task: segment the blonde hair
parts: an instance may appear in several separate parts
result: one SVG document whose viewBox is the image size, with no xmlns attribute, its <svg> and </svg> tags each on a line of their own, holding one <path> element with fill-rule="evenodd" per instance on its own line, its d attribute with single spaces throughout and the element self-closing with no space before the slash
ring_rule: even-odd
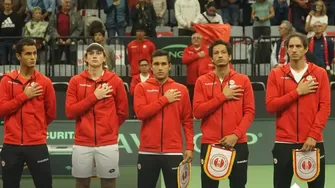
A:
<svg viewBox="0 0 335 188">
<path fill-rule="evenodd" d="M 322 0 L 317 0 L 315 3 L 315 5 L 320 4 L 322 6 L 322 10 L 320 14 L 321 16 L 325 16 L 327 13 L 327 8 L 325 4 Z"/>
</svg>

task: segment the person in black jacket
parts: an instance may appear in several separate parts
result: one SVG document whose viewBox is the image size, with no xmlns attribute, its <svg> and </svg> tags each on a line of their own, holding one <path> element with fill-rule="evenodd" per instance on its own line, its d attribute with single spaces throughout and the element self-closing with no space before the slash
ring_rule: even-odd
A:
<svg viewBox="0 0 335 188">
<path fill-rule="evenodd" d="M 22 36 L 22 18 L 15 12 L 13 12 L 12 7 L 12 1 L 10 0 L 5 0 L 4 3 L 4 11 L 0 13 L 0 38 L 4 38 L 0 40 L 0 56 L 1 60 L 0 64 L 17 64 L 18 61 L 16 60 L 15 53 L 15 44 L 18 40 L 18 38 L 14 39 L 13 38 L 15 37 Z M 7 39 L 3 37 L 8 37 Z"/>
<path fill-rule="evenodd" d="M 142 25 L 146 28 L 145 34 L 146 32 L 146 36 L 151 37 L 157 37 L 156 31 L 157 21 L 156 13 L 152 4 L 147 2 L 144 0 L 138 0 L 138 3 L 132 7 L 131 12 L 131 17 L 133 25 L 131 32 L 131 36 L 136 36 L 136 29 Z"/>
</svg>

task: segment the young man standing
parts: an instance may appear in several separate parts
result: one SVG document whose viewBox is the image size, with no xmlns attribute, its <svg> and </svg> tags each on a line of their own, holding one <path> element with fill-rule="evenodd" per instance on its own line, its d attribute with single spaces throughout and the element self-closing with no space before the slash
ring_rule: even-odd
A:
<svg viewBox="0 0 335 188">
<path fill-rule="evenodd" d="M 229 175 L 230 185 L 231 188 L 245 188 L 247 181 L 247 175 L 248 159 L 249 153 L 248 149 L 246 132 L 253 121 L 255 112 L 254 105 L 254 96 L 251 82 L 247 76 L 236 72 L 230 68 L 230 61 L 232 60 L 231 51 L 229 44 L 223 41 L 216 41 L 209 47 L 209 54 L 215 67 L 214 71 L 212 71 L 198 78 L 195 87 L 193 104 L 194 116 L 198 119 L 202 119 L 201 124 L 202 137 L 201 144 L 201 174 L 202 188 L 219 188 L 219 181 L 209 177 L 205 172 L 205 167 L 204 162 L 207 153 L 208 145 L 217 144 L 229 149 L 236 149 L 236 154 L 235 161 L 232 168 L 231 174 Z"/>
<path fill-rule="evenodd" d="M 194 136 L 192 110 L 188 92 L 185 86 L 174 81 L 167 75 L 171 67 L 171 63 L 167 52 L 158 50 L 153 53 L 151 57 L 152 67 L 154 78 L 150 78 L 146 82 L 138 84 L 135 89 L 134 96 L 134 107 L 137 118 L 142 121 L 140 139 L 140 143 L 138 161 L 138 188 L 155 188 L 161 169 L 163 172 L 166 188 L 178 188 L 177 173 L 178 166 L 181 162 L 188 163 L 192 161 L 194 148 L 193 139 Z M 183 140 L 181 127 L 182 127 L 186 138 L 186 150 L 183 158 Z"/>
<path fill-rule="evenodd" d="M 274 188 L 290 188 L 293 172 L 293 159 L 292 150 L 311 151 L 315 148 L 320 149 L 320 171 L 318 176 L 315 180 L 308 183 L 308 188 L 323 188 L 325 184 L 325 157 L 322 132 L 325 126 L 330 113 L 330 87 L 327 74 L 325 70 L 312 63 L 306 62 L 305 55 L 308 50 L 308 44 L 306 36 L 298 33 L 295 33 L 288 36 L 285 42 L 285 47 L 290 59 L 290 63 L 272 70 L 269 75 L 267 83 L 266 98 L 266 108 L 269 113 L 276 113 L 276 135 L 274 147 L 272 151 L 274 160 Z"/>
<path fill-rule="evenodd" d="M 80 74 L 75 76 L 70 80 L 66 96 L 66 114 L 69 119 L 76 119 L 75 139 L 72 157 L 72 174 L 76 179 L 76 188 L 86 188 L 90 186 L 90 178 L 95 175 L 93 172 L 95 165 L 96 167 L 97 177 L 101 178 L 101 187 L 108 188 L 116 188 L 116 179 L 119 175 L 119 168 L 118 163 L 119 159 L 118 144 L 118 134 L 119 128 L 124 122 L 128 116 L 128 104 L 127 95 L 122 81 L 115 73 L 105 70 L 106 56 L 103 46 L 97 43 L 93 43 L 87 47 L 84 59 L 89 68 Z"/>
<path fill-rule="evenodd" d="M 130 76 L 132 77 L 139 74 L 139 60 L 144 59 L 150 60 L 151 55 L 156 49 L 155 45 L 149 40 L 145 38 L 145 28 L 142 26 L 136 29 L 136 39 L 130 42 L 127 46 L 128 64 L 129 62 L 130 68 Z"/>
<path fill-rule="evenodd" d="M 34 41 L 30 39 L 22 39 L 16 45 L 16 56 L 20 63 L 20 69 L 4 75 L 1 81 L 0 88 L 0 117 L 4 117 L 4 144 L 1 153 L 1 160 L 3 188 L 20 187 L 20 181 L 24 165 L 26 163 L 32 176 L 36 188 L 52 188 L 52 180 L 49 155 L 48 149 L 46 144 L 47 128 L 50 123 L 56 118 L 56 103 L 55 92 L 51 80 L 40 73 L 35 69 L 37 57 L 37 49 Z"/>
<path fill-rule="evenodd" d="M 147 81 L 153 75 L 149 72 L 150 70 L 150 65 L 148 60 L 144 59 L 143 59 L 139 61 L 140 70 L 140 74 L 137 75 L 133 77 L 132 78 L 130 86 L 130 93 L 133 97 L 135 88 L 137 85 L 138 84 Z"/>
</svg>

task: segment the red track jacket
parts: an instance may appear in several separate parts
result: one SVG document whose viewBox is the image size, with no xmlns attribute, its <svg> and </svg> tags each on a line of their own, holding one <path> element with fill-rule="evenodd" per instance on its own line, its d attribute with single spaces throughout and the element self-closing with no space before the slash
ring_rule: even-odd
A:
<svg viewBox="0 0 335 188">
<path fill-rule="evenodd" d="M 76 119 L 75 139 L 74 143 L 77 145 L 88 146 L 100 146 L 116 144 L 118 140 L 118 134 L 119 128 L 124 122 L 128 116 L 128 103 L 126 91 L 124 87 L 123 82 L 115 73 L 105 70 L 103 75 L 97 80 L 92 80 L 90 75 L 86 69 L 82 73 L 71 78 L 66 95 L 66 116 L 70 119 Z M 97 99 L 94 93 L 95 89 L 99 86 L 99 85 L 107 84 L 112 87 L 111 97 L 100 100 Z"/>
<path fill-rule="evenodd" d="M 140 42 L 136 40 L 134 40 L 128 44 L 127 49 L 128 60 L 130 67 L 131 70 L 130 71 L 131 76 L 133 76 L 139 74 L 139 61 L 143 59 L 145 59 L 150 63 L 151 56 L 152 54 L 156 49 L 155 45 L 149 40 L 146 39 L 142 42 Z"/>
<path fill-rule="evenodd" d="M 20 76 L 17 70 L 10 73 L 5 74 L 1 81 L 0 88 L 0 117 L 4 117 L 4 143 L 16 145 L 35 145 L 46 144 L 47 132 L 47 127 L 56 117 L 56 101 L 55 92 L 51 80 L 36 70 L 30 79 L 26 80 Z M 24 92 L 25 87 L 30 84 L 37 84 L 37 86 L 42 86 L 43 94 L 40 96 L 29 99 Z"/>
<path fill-rule="evenodd" d="M 311 137 L 319 141 L 323 141 L 322 131 L 325 126 L 330 113 L 330 87 L 327 74 L 325 70 L 311 63 L 308 63 L 308 69 L 301 80 L 306 81 L 307 79 L 316 78 L 315 82 L 319 82 L 319 87 L 316 92 L 303 96 L 299 96 L 296 90 L 298 84 L 295 80 L 290 70 L 290 66 L 287 65 L 273 69 L 270 73 L 267 81 L 266 98 L 266 108 L 269 113 L 276 113 L 276 141 L 298 143 L 304 143 L 307 137 Z"/>
<path fill-rule="evenodd" d="M 138 119 L 142 120 L 142 123 L 140 135 L 140 144 L 139 151 L 148 152 L 177 153 L 182 152 L 183 148 L 182 140 L 183 141 L 181 126 L 183 128 L 186 139 L 186 149 L 193 151 L 194 147 L 193 140 L 194 135 L 192 111 L 190 100 L 187 89 L 184 85 L 177 83 L 169 78 L 165 84 L 161 85 L 153 78 L 149 78 L 146 82 L 138 84 L 135 89 L 134 98 L 134 109 Z M 181 93 L 181 100 L 170 104 L 164 94 L 168 89 L 178 89 Z"/>
<path fill-rule="evenodd" d="M 235 134 L 239 138 L 238 143 L 243 143 L 247 142 L 246 132 L 254 119 L 255 110 L 253 89 L 250 80 L 246 75 L 240 74 L 231 69 L 229 73 L 221 84 L 219 79 L 213 71 L 201 76 L 197 81 L 195 86 L 193 104 L 194 115 L 196 119 L 201 119 L 202 143 L 209 144 L 216 144 L 224 137 L 231 134 Z M 243 96 L 238 100 L 227 100 L 222 91 L 227 84 L 231 86 L 236 85 L 240 85 L 244 91 Z"/>
<path fill-rule="evenodd" d="M 185 49 L 183 53 L 182 62 L 184 64 L 187 66 L 187 74 L 186 83 L 190 85 L 194 85 L 197 79 L 202 71 L 206 73 L 210 70 L 209 69 L 207 66 L 202 66 L 201 68 L 205 70 L 200 70 L 200 65 L 203 64 L 208 65 L 206 64 L 211 63 L 211 59 L 208 55 L 208 49 L 206 46 L 202 46 L 200 49 L 196 50 L 193 45 L 191 45 L 186 48 Z M 199 57 L 197 53 L 202 52 L 200 51 L 204 51 L 206 55 L 206 57 L 202 58 Z"/>
</svg>

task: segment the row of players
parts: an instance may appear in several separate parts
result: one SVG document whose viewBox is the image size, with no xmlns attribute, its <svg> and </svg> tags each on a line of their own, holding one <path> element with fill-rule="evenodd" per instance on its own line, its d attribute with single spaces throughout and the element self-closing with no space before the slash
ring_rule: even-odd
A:
<svg viewBox="0 0 335 188">
<path fill-rule="evenodd" d="M 137 182 L 138 188 L 155 188 L 160 171 L 162 170 L 167 188 L 178 188 L 177 169 L 180 165 L 192 162 L 194 145 L 193 116 L 201 121 L 202 138 L 201 143 L 201 182 L 203 188 L 218 188 L 221 177 L 229 175 L 230 188 L 244 188 L 247 183 L 248 158 L 249 154 L 246 132 L 254 119 L 255 110 L 253 90 L 248 76 L 233 71 L 229 66 L 232 57 L 230 45 L 223 41 L 216 41 L 209 47 L 209 54 L 215 67 L 214 71 L 208 73 L 198 78 L 194 91 L 193 107 L 192 108 L 187 87 L 172 80 L 168 75 L 172 65 L 168 53 L 159 49 L 153 53 L 151 59 L 151 69 L 154 77 L 137 85 L 134 92 L 134 109 L 137 117 L 141 122 L 140 143 L 137 168 L 138 174 Z M 273 69 L 268 76 L 266 95 L 266 107 L 269 113 L 276 113 L 276 138 L 273 150 L 274 166 L 274 188 L 289 188 L 293 174 L 293 161 L 292 150 L 307 152 L 313 151 L 317 148 L 321 156 L 316 166 L 308 166 L 309 162 L 303 163 L 302 169 L 318 168 L 318 173 L 308 183 L 310 188 L 323 188 L 325 184 L 325 159 L 322 133 L 330 113 L 330 88 L 326 70 L 306 61 L 304 57 L 308 47 L 306 36 L 294 32 L 286 40 L 285 46 L 291 61 L 289 64 Z M 118 129 L 128 117 L 128 106 L 127 95 L 122 81 L 115 73 L 105 70 L 106 55 L 102 45 L 94 43 L 87 47 L 84 58 L 88 68 L 80 74 L 71 78 L 66 95 L 66 114 L 68 118 L 76 120 L 74 144 L 72 158 L 72 174 L 76 179 L 76 188 L 89 187 L 94 168 L 104 188 L 116 188 L 116 179 L 119 175 Z M 24 162 L 28 165 L 36 188 L 52 188 L 52 179 L 48 149 L 46 145 L 47 126 L 56 118 L 56 104 L 55 93 L 50 79 L 35 70 L 37 52 L 34 40 L 22 39 L 16 45 L 16 55 L 20 63 L 20 69 L 4 75 L 0 85 L 0 117 L 4 117 L 4 143 L 1 155 L 3 188 L 19 187 Z M 235 160 L 229 160 L 224 151 L 217 150 L 220 157 L 216 158 L 211 151 L 215 148 L 234 151 Z M 186 139 L 186 150 L 183 151 L 182 126 Z M 233 161 L 230 170 L 222 163 Z"/>
</svg>

